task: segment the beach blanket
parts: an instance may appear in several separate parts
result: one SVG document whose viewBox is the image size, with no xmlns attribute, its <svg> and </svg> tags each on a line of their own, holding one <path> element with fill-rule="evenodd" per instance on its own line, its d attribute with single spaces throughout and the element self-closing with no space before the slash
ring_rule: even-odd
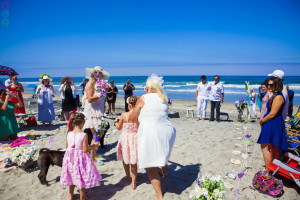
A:
<svg viewBox="0 0 300 200">
<path fill-rule="evenodd" d="M 5 158 L 9 158 L 11 157 L 12 149 L 13 148 L 11 148 L 9 143 L 1 143 L 0 146 L 0 173 L 3 172 L 11 171 L 12 170 L 16 168 L 15 166 L 13 167 L 5 168 L 5 166 L 4 162 Z"/>
</svg>

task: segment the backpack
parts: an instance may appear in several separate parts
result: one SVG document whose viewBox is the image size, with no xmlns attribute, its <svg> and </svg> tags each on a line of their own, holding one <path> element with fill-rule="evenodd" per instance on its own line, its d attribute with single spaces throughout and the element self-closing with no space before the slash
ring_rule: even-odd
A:
<svg viewBox="0 0 300 200">
<path fill-rule="evenodd" d="M 29 118 L 25 120 L 27 124 L 27 127 L 33 127 L 37 126 L 37 122 L 35 117 L 31 116 L 29 117 L 27 117 Z"/>
<path fill-rule="evenodd" d="M 282 180 L 278 179 L 271 175 L 267 172 L 263 171 L 258 171 L 254 176 L 252 182 L 253 187 L 260 192 L 271 196 L 273 197 L 277 197 L 281 195 L 283 190 L 283 184 Z"/>
</svg>

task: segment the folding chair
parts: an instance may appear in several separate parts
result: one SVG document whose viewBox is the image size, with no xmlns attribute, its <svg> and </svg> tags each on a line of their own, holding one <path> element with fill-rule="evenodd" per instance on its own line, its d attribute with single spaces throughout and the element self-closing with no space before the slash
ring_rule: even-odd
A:
<svg viewBox="0 0 300 200">
<path fill-rule="evenodd" d="M 19 127 L 21 127 L 21 125 L 26 125 L 27 124 L 25 120 L 27 116 L 27 114 L 20 113 L 16 113 L 18 114 L 15 114 L 17 121 Z"/>
<path fill-rule="evenodd" d="M 29 101 L 28 104 L 28 108 L 30 112 L 31 115 L 35 115 L 38 114 L 38 111 L 33 109 L 33 107 L 36 107 L 37 105 L 37 101 Z"/>
<path fill-rule="evenodd" d="M 273 176 L 276 174 L 282 176 L 291 180 L 294 180 L 296 184 L 300 187 L 300 157 L 292 154 L 293 153 L 286 152 L 285 155 L 285 162 L 282 162 L 276 159 L 273 160 L 273 162 L 267 165 L 267 168 L 273 172 Z"/>
<path fill-rule="evenodd" d="M 287 135 L 288 149 L 291 151 L 295 152 L 296 154 L 300 156 L 300 132 L 292 129 L 287 129 Z"/>
</svg>

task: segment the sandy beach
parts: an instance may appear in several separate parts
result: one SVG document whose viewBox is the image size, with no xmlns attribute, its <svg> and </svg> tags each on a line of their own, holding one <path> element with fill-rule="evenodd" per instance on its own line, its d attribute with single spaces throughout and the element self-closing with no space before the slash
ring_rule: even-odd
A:
<svg viewBox="0 0 300 200">
<path fill-rule="evenodd" d="M 201 174 L 209 173 L 221 175 L 226 183 L 230 183 L 235 187 L 231 190 L 226 188 L 226 199 L 240 199 L 247 200 L 255 199 L 264 200 L 273 198 L 262 194 L 252 189 L 252 179 L 255 173 L 260 170 L 264 170 L 264 163 L 260 147 L 256 142 L 260 132 L 260 127 L 258 122 L 249 122 L 246 124 L 237 122 L 237 111 L 233 103 L 228 102 L 223 104 L 221 108 L 221 112 L 225 112 L 229 114 L 229 121 L 225 116 L 221 116 L 222 123 L 205 121 L 196 121 L 196 118 L 186 117 L 186 109 L 191 107 L 196 115 L 196 103 L 192 101 L 180 100 L 173 100 L 173 104 L 169 108 L 169 112 L 179 112 L 181 118 L 170 118 L 177 131 L 176 139 L 168 166 L 168 176 L 161 179 L 162 188 L 164 195 L 164 199 L 189 199 L 189 193 L 194 187 L 196 178 Z M 87 189 L 87 196 L 91 199 L 114 199 L 118 200 L 153 199 L 154 191 L 149 181 L 145 169 L 139 169 L 137 181 L 138 185 L 136 190 L 132 190 L 131 186 L 124 178 L 125 174 L 122 163 L 116 159 L 116 148 L 121 131 L 118 131 L 113 125 L 113 121 L 116 116 L 109 116 L 107 119 L 112 125 L 105 139 L 105 149 L 99 148 L 98 152 L 104 154 L 104 165 L 97 167 L 103 179 L 96 188 Z M 18 169 L 5 173 L 0 173 L 0 190 L 1 200 L 33 200 L 43 199 L 47 200 L 64 199 L 68 199 L 68 188 L 60 185 L 59 181 L 61 168 L 56 166 L 50 166 L 47 178 L 49 182 L 49 187 L 40 184 L 38 177 L 39 169 L 32 170 L 31 172 L 26 172 L 22 169 Z M 41 147 L 48 147 L 48 137 L 55 137 L 51 149 L 65 149 L 67 126 L 67 122 L 63 121 L 56 121 L 52 126 L 22 127 L 19 135 L 30 133 L 35 133 L 39 137 L 33 142 Z M 293 183 L 285 182 L 284 193 L 279 199 L 286 200 L 293 200 L 300 199 L 300 189 Z M 246 154 L 246 148 L 244 143 L 246 134 L 250 134 L 249 156 L 244 160 L 241 155 L 232 154 L 232 151 L 238 150 Z M 226 177 L 226 173 L 238 173 L 244 171 L 245 174 L 240 181 L 238 179 L 232 180 Z M 118 98 L 116 105 L 116 113 L 122 113 L 124 110 L 124 98 Z M 234 191 L 239 183 L 240 195 L 234 197 Z M 240 165 L 231 164 L 231 159 L 237 159 L 241 161 Z M 79 194 L 77 188 L 75 191 L 75 199 L 79 199 Z M 210 104 L 208 104 L 207 111 L 207 117 L 210 113 Z M 25 97 L 29 97 L 30 94 L 26 94 Z M 249 166 L 249 168 L 245 170 L 245 166 Z"/>
</svg>

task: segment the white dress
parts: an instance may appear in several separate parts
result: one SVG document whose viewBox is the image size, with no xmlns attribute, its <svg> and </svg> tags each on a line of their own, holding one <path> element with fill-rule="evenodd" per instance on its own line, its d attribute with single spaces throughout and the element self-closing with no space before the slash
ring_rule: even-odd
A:
<svg viewBox="0 0 300 200">
<path fill-rule="evenodd" d="M 142 108 L 138 119 L 140 124 L 138 131 L 138 159 L 139 168 L 161 167 L 166 165 L 170 157 L 173 145 L 175 140 L 176 134 L 176 130 L 173 126 L 169 120 L 168 115 L 168 108 L 167 103 L 162 103 L 161 100 L 156 93 L 148 93 L 150 94 L 143 95 L 144 107 Z"/>
<path fill-rule="evenodd" d="M 101 124 L 101 121 L 103 116 L 104 110 L 104 106 L 106 95 L 105 95 L 98 99 L 90 103 L 89 103 L 85 93 L 84 94 L 83 101 L 84 113 L 86 120 L 83 129 L 92 128 L 93 128 L 96 130 L 98 129 Z M 97 92 L 95 92 L 94 95 L 97 95 Z"/>
</svg>

